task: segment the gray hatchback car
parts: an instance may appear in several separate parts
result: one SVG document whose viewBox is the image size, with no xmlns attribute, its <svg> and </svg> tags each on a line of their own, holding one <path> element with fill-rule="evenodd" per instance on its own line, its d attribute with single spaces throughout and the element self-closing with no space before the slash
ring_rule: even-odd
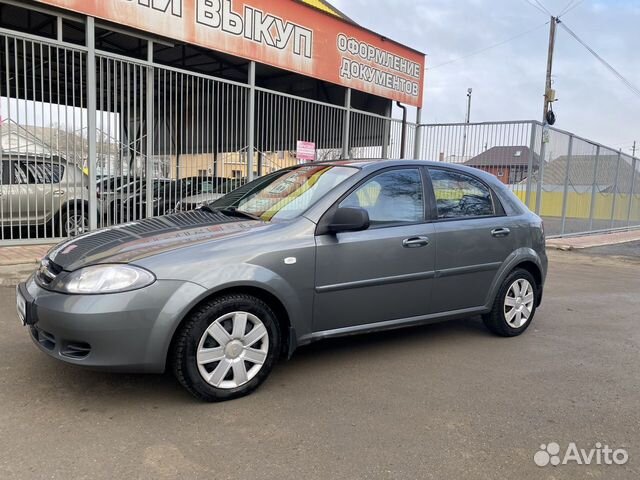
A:
<svg viewBox="0 0 640 480">
<path fill-rule="evenodd" d="M 297 347 L 321 339 L 480 315 L 491 331 L 506 338 L 523 333 L 531 323 L 541 299 L 547 266 L 543 225 L 500 181 L 485 172 L 465 167 L 415 160 L 411 161 L 348 161 L 309 164 L 284 170 L 259 179 L 198 210 L 149 219 L 97 231 L 66 241 L 52 249 L 34 274 L 17 289 L 18 314 L 38 347 L 46 353 L 69 364 L 120 371 L 161 372 L 170 367 L 182 385 L 196 397 L 213 402 L 247 395 L 264 381 L 279 358 L 290 357 Z"/>
</svg>

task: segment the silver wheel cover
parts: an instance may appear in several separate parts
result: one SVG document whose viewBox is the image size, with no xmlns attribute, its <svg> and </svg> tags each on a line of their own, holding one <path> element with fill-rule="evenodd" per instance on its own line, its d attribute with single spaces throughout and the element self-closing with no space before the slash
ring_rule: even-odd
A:
<svg viewBox="0 0 640 480">
<path fill-rule="evenodd" d="M 534 299 L 533 288 L 529 281 L 525 279 L 518 279 L 508 288 L 504 301 L 504 316 L 509 326 L 513 328 L 522 328 L 529 320 L 533 311 Z"/>
<path fill-rule="evenodd" d="M 221 316 L 212 323 L 203 334 L 197 348 L 196 359 L 200 375 L 208 384 L 221 389 L 234 389 L 247 383 L 257 375 L 266 361 L 269 350 L 269 336 L 266 328 L 259 318 L 249 312 L 233 312 Z"/>
<path fill-rule="evenodd" d="M 68 217 L 66 223 L 66 232 L 70 237 L 74 237 L 82 234 L 87 231 L 87 223 L 86 219 L 83 215 L 79 214 L 75 214 Z"/>
</svg>

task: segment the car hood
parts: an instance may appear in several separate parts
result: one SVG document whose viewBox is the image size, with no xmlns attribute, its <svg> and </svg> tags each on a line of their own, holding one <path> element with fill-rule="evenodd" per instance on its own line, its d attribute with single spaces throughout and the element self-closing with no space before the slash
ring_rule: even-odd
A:
<svg viewBox="0 0 640 480">
<path fill-rule="evenodd" d="M 126 263 L 181 247 L 245 234 L 252 230 L 266 227 L 265 222 L 199 210 L 153 218 L 103 229 L 63 242 L 52 249 L 47 256 L 56 268 L 72 271 L 85 266 L 102 263 Z"/>
<path fill-rule="evenodd" d="M 204 193 L 206 194 L 201 194 L 189 196 L 182 199 L 182 203 L 201 203 L 207 201 L 213 201 L 223 197 L 225 194 L 213 193 Z"/>
</svg>

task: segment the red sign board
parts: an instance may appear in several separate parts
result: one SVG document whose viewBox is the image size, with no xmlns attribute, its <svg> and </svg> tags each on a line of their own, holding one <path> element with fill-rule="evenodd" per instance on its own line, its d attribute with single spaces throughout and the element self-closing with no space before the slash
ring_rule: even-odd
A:
<svg viewBox="0 0 640 480">
<path fill-rule="evenodd" d="M 312 162 L 316 160 L 316 144 L 312 142 L 301 141 L 297 141 L 297 159 L 302 162 Z"/>
<path fill-rule="evenodd" d="M 256 61 L 415 106 L 422 106 L 425 55 L 333 16 L 293 0 L 36 0 L 44 3 L 177 40 Z"/>
</svg>

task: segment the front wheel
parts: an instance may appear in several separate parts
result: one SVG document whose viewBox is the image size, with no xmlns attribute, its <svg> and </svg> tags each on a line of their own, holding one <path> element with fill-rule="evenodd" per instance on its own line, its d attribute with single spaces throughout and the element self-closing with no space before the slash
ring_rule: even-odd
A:
<svg viewBox="0 0 640 480">
<path fill-rule="evenodd" d="M 61 218 L 62 230 L 62 237 L 73 237 L 81 235 L 87 232 L 89 225 L 88 212 L 80 207 L 75 207 L 71 206 L 63 214 Z"/>
<path fill-rule="evenodd" d="M 500 336 L 509 337 L 520 335 L 528 328 L 532 321 L 536 310 L 536 300 L 538 296 L 538 287 L 531 273 L 523 269 L 516 269 L 504 280 L 497 294 L 492 310 L 487 314 L 483 315 L 483 320 L 487 328 L 492 332 Z"/>
<path fill-rule="evenodd" d="M 266 379 L 279 355 L 280 345 L 280 335 L 278 322 L 271 308 L 261 300 L 252 296 L 243 294 L 235 294 L 221 297 L 207 302 L 196 310 L 186 321 L 176 335 L 172 352 L 173 370 L 178 381 L 193 395 L 201 400 L 214 402 L 234 399 L 251 393 Z"/>
</svg>

